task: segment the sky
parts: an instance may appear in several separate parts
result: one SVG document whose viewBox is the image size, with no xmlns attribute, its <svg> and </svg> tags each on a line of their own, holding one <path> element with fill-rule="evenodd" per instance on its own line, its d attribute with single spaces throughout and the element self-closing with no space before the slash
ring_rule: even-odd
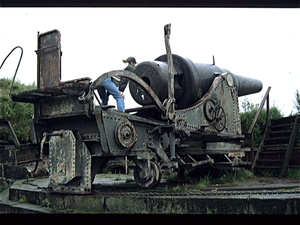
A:
<svg viewBox="0 0 300 225">
<path fill-rule="evenodd" d="M 37 48 L 37 32 L 43 33 L 57 28 L 61 33 L 61 49 L 63 53 L 61 63 L 62 81 L 85 77 L 89 77 L 94 80 L 108 71 L 122 69 L 127 66 L 121 61 L 130 56 L 136 57 L 137 62 L 150 61 L 166 53 L 164 38 L 164 25 L 171 23 L 171 29 L 170 44 L 172 53 L 188 58 L 195 62 L 211 64 L 213 54 L 217 66 L 228 70 L 235 74 L 258 79 L 263 83 L 263 90 L 258 93 L 239 98 L 240 105 L 246 99 L 255 104 L 259 104 L 264 96 L 268 87 L 271 86 L 270 99 L 270 106 L 277 106 L 285 116 L 295 113 L 294 103 L 296 90 L 300 90 L 300 25 L 300 8 L 294 8 L 4 8 L 0 8 L 0 64 L 14 47 L 19 46 L 23 48 L 23 56 L 16 79 L 26 84 L 31 84 L 37 80 L 37 56 L 35 52 Z M 8 58 L 0 71 L 0 78 L 12 78 L 16 69 L 21 51 L 17 49 Z M 125 107 L 130 108 L 138 106 L 130 95 L 128 86 L 125 91 Z M 116 104 L 111 96 L 109 104 Z"/>
</svg>

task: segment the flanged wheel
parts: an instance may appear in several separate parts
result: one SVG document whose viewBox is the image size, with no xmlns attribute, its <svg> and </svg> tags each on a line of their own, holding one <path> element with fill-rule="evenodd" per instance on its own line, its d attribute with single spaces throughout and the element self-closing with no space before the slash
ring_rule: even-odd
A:
<svg viewBox="0 0 300 225">
<path fill-rule="evenodd" d="M 138 136 L 133 124 L 128 121 L 124 121 L 119 123 L 118 123 L 115 130 L 115 136 L 118 143 L 122 146 L 126 148 L 132 147 L 136 142 L 138 138 Z"/>
<path fill-rule="evenodd" d="M 146 168 L 147 169 L 142 169 L 138 166 L 135 167 L 134 172 L 134 177 L 137 184 L 139 186 L 143 188 L 152 188 L 156 186 L 156 185 L 160 183 L 162 175 L 160 168 L 160 166 L 155 163 L 156 162 L 150 161 L 150 167 L 149 169 L 147 165 Z"/>
<path fill-rule="evenodd" d="M 215 120 L 216 116 L 215 107 L 215 101 L 212 99 L 207 99 L 204 105 L 204 112 L 205 116 L 208 121 L 211 121 Z"/>
<path fill-rule="evenodd" d="M 214 122 L 213 124 L 216 130 L 218 130 L 220 132 L 225 128 L 226 122 L 226 117 L 225 112 L 223 108 L 221 106 L 217 105 L 215 108 L 216 117 Z"/>
</svg>

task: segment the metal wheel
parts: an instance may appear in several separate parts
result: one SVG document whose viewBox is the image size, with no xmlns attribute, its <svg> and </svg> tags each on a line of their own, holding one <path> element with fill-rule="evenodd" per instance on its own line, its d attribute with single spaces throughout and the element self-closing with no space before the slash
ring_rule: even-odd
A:
<svg viewBox="0 0 300 225">
<path fill-rule="evenodd" d="M 218 130 L 220 132 L 225 128 L 226 122 L 226 117 L 224 109 L 220 106 L 219 105 L 215 107 L 216 118 L 214 124 L 213 124 L 216 130 Z"/>
<path fill-rule="evenodd" d="M 212 121 L 215 120 L 216 116 L 215 107 L 215 101 L 211 99 L 207 99 L 204 105 L 204 112 L 205 116 L 208 121 Z"/>
<path fill-rule="evenodd" d="M 143 188 L 152 188 L 156 186 L 156 185 L 160 183 L 162 175 L 160 168 L 157 164 L 151 161 L 150 162 L 150 171 L 147 167 L 147 169 L 142 169 L 138 166 L 135 167 L 134 172 L 134 177 L 137 184 L 139 186 Z"/>
</svg>

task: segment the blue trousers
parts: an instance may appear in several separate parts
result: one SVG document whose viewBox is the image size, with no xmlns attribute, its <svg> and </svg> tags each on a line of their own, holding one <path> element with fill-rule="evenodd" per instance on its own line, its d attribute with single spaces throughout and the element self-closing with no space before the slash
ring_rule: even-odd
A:
<svg viewBox="0 0 300 225">
<path fill-rule="evenodd" d="M 109 94 L 113 96 L 115 98 L 117 105 L 117 109 L 120 111 L 125 112 L 125 105 L 123 97 L 121 96 L 121 92 L 119 91 L 117 87 L 111 80 L 111 78 L 107 78 L 107 79 L 100 83 L 100 86 L 96 88 L 98 92 L 102 101 L 102 105 L 108 105 L 108 96 Z"/>
</svg>

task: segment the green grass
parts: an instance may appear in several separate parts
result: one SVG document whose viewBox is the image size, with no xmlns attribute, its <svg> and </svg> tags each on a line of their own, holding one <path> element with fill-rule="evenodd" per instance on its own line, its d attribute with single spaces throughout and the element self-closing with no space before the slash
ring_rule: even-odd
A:
<svg viewBox="0 0 300 225">
<path fill-rule="evenodd" d="M 221 177 L 215 178 L 209 174 L 203 177 L 197 178 L 190 178 L 187 173 L 186 175 L 185 173 L 185 180 L 183 181 L 178 179 L 175 173 L 171 171 L 167 171 L 163 174 L 163 178 L 166 179 L 168 184 L 165 188 L 164 192 L 174 192 L 185 191 L 183 190 L 187 188 L 185 187 L 181 187 L 185 184 L 192 184 L 198 187 L 206 187 L 210 185 L 217 184 L 232 184 L 234 185 L 241 181 L 251 178 L 255 177 L 252 171 L 244 169 L 243 170 L 233 171 L 230 172 L 226 174 L 224 173 Z M 178 185 L 172 188 L 168 187 L 168 185 L 172 185 L 176 185 L 177 183 Z M 182 183 L 184 184 L 179 184 Z"/>
<path fill-rule="evenodd" d="M 227 174 L 223 174 L 220 178 L 215 180 L 218 184 L 236 184 L 241 181 L 254 177 L 254 174 L 249 170 L 242 170 L 240 171 L 234 171 L 231 173 Z"/>
<path fill-rule="evenodd" d="M 131 183 L 135 182 L 134 179 L 128 178 L 125 180 L 125 183 Z"/>
<path fill-rule="evenodd" d="M 41 205 L 44 207 L 49 207 L 47 208 L 51 207 L 51 203 L 49 199 L 45 198 L 47 199 L 42 200 Z"/>
<path fill-rule="evenodd" d="M 298 169 L 288 168 L 287 172 L 286 173 L 285 178 L 298 179 L 300 179 L 300 169 Z M 279 171 L 275 170 L 261 170 L 260 172 L 259 170 L 259 175 L 263 176 L 264 177 L 279 177 Z"/>
<path fill-rule="evenodd" d="M 167 180 L 167 183 L 170 184 L 174 183 L 178 183 L 178 178 L 177 176 L 173 171 L 169 169 L 169 170 L 164 171 L 163 175 L 162 173 L 162 178 Z"/>
<path fill-rule="evenodd" d="M 289 178 L 293 178 L 300 179 L 300 169 L 294 169 L 290 168 L 287 170 L 286 177 Z"/>
<path fill-rule="evenodd" d="M 0 193 L 1 193 L 5 190 L 11 187 L 9 186 L 0 186 Z"/>
<path fill-rule="evenodd" d="M 17 201 L 20 203 L 27 203 L 28 201 L 26 197 L 27 196 L 23 196 Z"/>
<path fill-rule="evenodd" d="M 198 182 L 197 181 L 197 186 L 200 187 L 205 187 L 211 184 L 212 180 L 212 178 L 209 174 L 204 177 L 205 178 L 200 178 Z"/>
<path fill-rule="evenodd" d="M 200 178 L 197 184 L 198 187 L 204 187 L 208 186 L 212 184 L 231 184 L 235 185 L 239 182 L 255 177 L 253 173 L 249 170 L 242 170 L 238 171 L 233 171 L 229 173 L 224 173 L 221 177 L 217 178 L 214 178 L 209 175 L 205 176 L 204 178 Z"/>
<path fill-rule="evenodd" d="M 260 170 L 258 174 L 264 177 L 277 177 L 279 176 L 279 172 L 275 170 Z"/>
</svg>

